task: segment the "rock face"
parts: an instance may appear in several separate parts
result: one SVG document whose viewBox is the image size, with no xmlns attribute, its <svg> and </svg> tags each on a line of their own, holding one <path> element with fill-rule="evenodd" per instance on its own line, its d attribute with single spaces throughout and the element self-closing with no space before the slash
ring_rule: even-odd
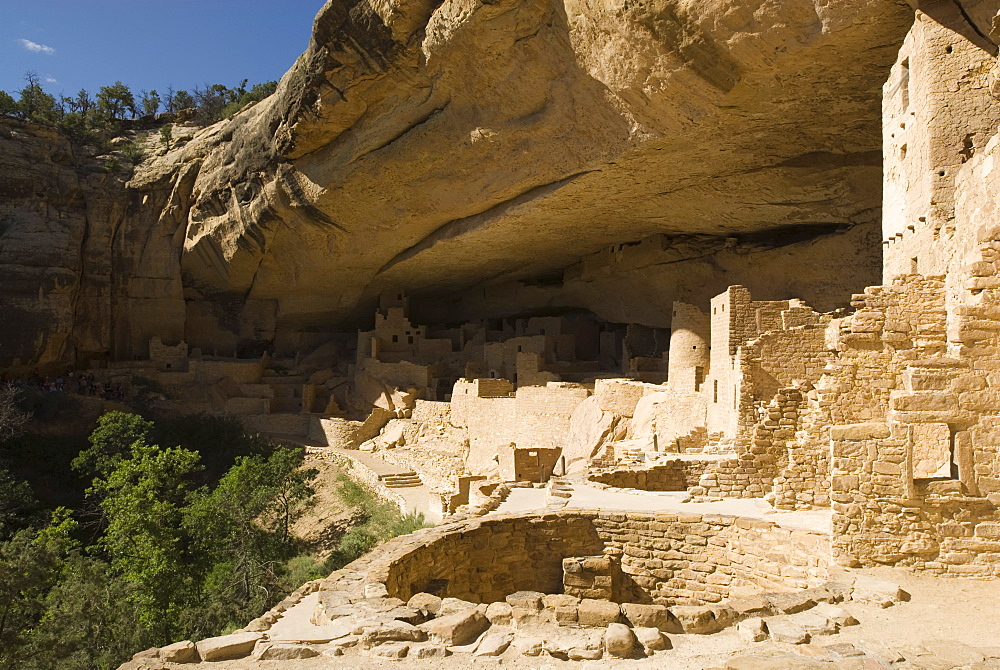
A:
<svg viewBox="0 0 1000 670">
<path fill-rule="evenodd" d="M 282 80 L 275 95 L 143 164 L 123 192 L 89 178 L 66 219 L 51 210 L 0 235 L 0 264 L 19 279 L 5 299 L 16 307 L 44 294 L 14 348 L 22 363 L 53 361 L 100 351 L 122 359 L 144 354 L 151 335 L 222 353 L 257 350 L 271 344 L 287 352 L 322 340 L 311 333 L 345 328 L 369 311 L 373 297 L 382 288 L 399 285 L 418 296 L 452 296 L 440 304 L 452 320 L 545 308 L 588 309 L 607 320 L 665 327 L 673 299 L 695 300 L 713 295 L 737 278 L 763 299 L 794 294 L 825 310 L 843 293 L 878 278 L 877 214 L 880 201 L 880 90 L 913 13 L 902 3 L 804 0 L 762 4 L 745 0 L 665 0 L 621 6 L 596 0 L 328 1 L 318 13 L 308 49 Z M 61 245 L 36 242 L 43 223 L 60 226 Z M 55 199 L 45 195 L 18 203 L 19 213 Z M 781 266 L 820 264 L 791 279 Z M 57 185 L 64 170 L 52 168 L 41 182 Z M 3 191 L 25 190 L 11 178 Z"/>
</svg>

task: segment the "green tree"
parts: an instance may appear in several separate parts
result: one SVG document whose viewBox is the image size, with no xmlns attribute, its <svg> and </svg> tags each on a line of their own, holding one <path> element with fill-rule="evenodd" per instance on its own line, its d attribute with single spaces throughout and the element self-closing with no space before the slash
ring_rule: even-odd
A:
<svg viewBox="0 0 1000 670">
<path fill-rule="evenodd" d="M 26 86 L 21 90 L 18 105 L 21 118 L 38 123 L 53 123 L 56 118 L 56 102 L 54 97 L 44 92 L 41 86 L 39 76 L 35 73 L 30 71 L 25 74 Z"/>
<path fill-rule="evenodd" d="M 155 89 L 148 92 L 144 90 L 140 92 L 140 104 L 141 114 L 144 116 L 152 116 L 158 113 L 161 103 L 161 99 L 157 91 Z"/>
<path fill-rule="evenodd" d="M 177 112 L 184 109 L 193 108 L 195 105 L 195 99 L 185 90 L 179 90 L 170 99 L 168 111 Z"/>
<path fill-rule="evenodd" d="M 137 440 L 129 449 L 129 457 L 117 460 L 106 477 L 95 479 L 92 491 L 98 498 L 108 526 L 98 545 L 109 555 L 112 569 L 135 588 L 128 598 L 137 607 L 139 623 L 162 639 L 169 638 L 176 628 L 177 616 L 184 607 L 191 589 L 192 576 L 188 570 L 181 523 L 190 493 L 189 478 L 198 468 L 198 454 L 178 447 L 165 449 Z"/>
<path fill-rule="evenodd" d="M 17 531 L 22 530 L 31 525 L 38 506 L 30 486 L 25 482 L 19 480 L 12 476 L 6 468 L 0 467 L 0 541 L 7 540 Z"/>
<path fill-rule="evenodd" d="M 25 667 L 40 652 L 33 643 L 36 629 L 46 613 L 46 600 L 51 589 L 58 583 L 67 553 L 76 546 L 70 537 L 76 525 L 70 518 L 67 510 L 61 509 L 54 514 L 52 523 L 41 531 L 21 530 L 9 541 L 0 543 L 0 668 L 9 669 Z"/>
<path fill-rule="evenodd" d="M 18 113 L 18 105 L 14 98 L 5 91 L 0 90 L 0 116 L 16 116 Z"/>
<path fill-rule="evenodd" d="M 147 443 L 155 427 L 153 423 L 136 414 L 117 411 L 104 413 L 98 420 L 97 425 L 88 438 L 91 446 L 79 453 L 72 463 L 73 470 L 85 475 L 106 477 L 122 459 L 131 457 L 131 446 L 137 442 Z"/>
<path fill-rule="evenodd" d="M 302 454 L 293 450 L 279 449 L 268 457 L 259 456 L 241 457 L 211 491 L 204 489 L 197 493 L 185 515 L 185 525 L 202 563 L 204 602 L 220 626 L 240 621 L 255 612 L 266 609 L 280 592 L 280 572 L 284 563 L 294 555 L 294 547 L 289 540 L 289 524 L 300 514 L 303 504 L 315 493 L 308 483 L 318 474 L 316 470 L 301 470 Z"/>
<path fill-rule="evenodd" d="M 128 113 L 133 119 L 136 114 L 136 105 L 134 96 L 129 87 L 120 81 L 116 81 L 112 86 L 105 86 L 100 88 L 96 96 L 96 107 L 100 114 L 108 121 L 123 121 Z"/>
<path fill-rule="evenodd" d="M 130 585 L 111 572 L 107 563 L 96 558 L 83 556 L 78 552 L 70 552 L 62 562 L 57 581 L 43 598 L 45 611 L 28 644 L 30 656 L 20 667 L 27 670 L 113 670 L 138 650 L 164 643 L 142 627 L 136 625 L 139 612 L 130 601 Z"/>
</svg>

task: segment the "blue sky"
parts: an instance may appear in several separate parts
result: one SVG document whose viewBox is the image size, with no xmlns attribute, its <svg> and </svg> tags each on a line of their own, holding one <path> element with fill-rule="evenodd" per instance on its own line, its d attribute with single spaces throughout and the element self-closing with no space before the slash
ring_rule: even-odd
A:
<svg viewBox="0 0 1000 670">
<path fill-rule="evenodd" d="M 157 89 L 162 95 L 168 86 L 190 90 L 197 85 L 221 83 L 233 87 L 246 77 L 251 84 L 279 79 L 308 45 L 312 21 L 324 0 L 47 0 L 0 0 L 0 90 L 16 92 L 23 88 L 25 71 L 38 73 L 48 93 L 70 95 L 85 87 L 92 95 L 101 86 L 121 80 L 138 93 L 140 89 Z"/>
</svg>

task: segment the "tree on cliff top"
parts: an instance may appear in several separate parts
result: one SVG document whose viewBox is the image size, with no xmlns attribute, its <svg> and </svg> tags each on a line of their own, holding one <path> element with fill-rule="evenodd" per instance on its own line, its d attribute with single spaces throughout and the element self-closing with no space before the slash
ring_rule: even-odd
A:
<svg viewBox="0 0 1000 670">
<path fill-rule="evenodd" d="M 109 121 L 118 121 L 126 119 L 126 113 L 130 114 L 130 118 L 135 118 L 137 111 L 135 99 L 129 87 L 120 81 L 116 81 L 112 86 L 101 87 L 96 95 L 98 111 Z"/>
</svg>

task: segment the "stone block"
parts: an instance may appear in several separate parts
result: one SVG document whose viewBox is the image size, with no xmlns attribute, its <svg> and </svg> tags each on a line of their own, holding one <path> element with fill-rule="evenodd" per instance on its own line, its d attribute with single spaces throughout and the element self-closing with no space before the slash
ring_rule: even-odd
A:
<svg viewBox="0 0 1000 670">
<path fill-rule="evenodd" d="M 370 656 L 395 660 L 406 658 L 410 649 L 410 645 L 402 642 L 390 642 L 369 649 L 368 654 Z"/>
<path fill-rule="evenodd" d="M 813 607 L 816 603 L 811 594 L 803 592 L 793 592 L 789 593 L 769 593 L 762 595 L 770 604 L 775 611 L 785 614 L 790 614 L 800 612 Z"/>
<path fill-rule="evenodd" d="M 551 613 L 551 618 L 558 626 L 573 626 L 579 623 L 578 610 L 578 606 L 573 605 L 569 606 L 552 608 Z"/>
<path fill-rule="evenodd" d="M 505 597 L 506 602 L 513 607 L 518 607 L 531 610 L 541 610 L 543 607 L 543 598 L 545 594 L 533 591 L 518 591 Z"/>
<path fill-rule="evenodd" d="M 522 655 L 535 657 L 541 655 L 545 641 L 539 637 L 526 637 L 524 638 L 517 638 L 512 644 L 513 648 Z"/>
<path fill-rule="evenodd" d="M 1000 539 L 1000 522 L 981 522 L 975 526 L 974 535 L 978 537 L 994 540 Z"/>
<path fill-rule="evenodd" d="M 837 643 L 821 647 L 828 655 L 835 659 L 855 658 L 862 657 L 866 655 L 864 651 L 849 643 Z"/>
<path fill-rule="evenodd" d="M 544 610 L 540 611 L 532 609 L 527 609 L 520 607 L 511 607 L 511 625 L 518 630 L 534 628 L 544 622 Z"/>
<path fill-rule="evenodd" d="M 610 623 L 604 637 L 604 649 L 610 656 L 618 658 L 630 658 L 634 656 L 636 652 L 637 638 L 630 628 L 624 624 L 618 623 Z"/>
<path fill-rule="evenodd" d="M 616 623 L 620 621 L 621 617 L 621 609 L 619 604 L 610 601 L 591 599 L 582 599 L 578 607 L 578 621 L 581 626 L 601 627 L 605 627 L 612 623 Z"/>
<path fill-rule="evenodd" d="M 190 641 L 181 641 L 166 646 L 160 649 L 158 655 L 159 659 L 169 662 L 176 663 L 195 663 L 199 661 L 199 656 L 196 645 Z"/>
<path fill-rule="evenodd" d="M 736 612 L 738 617 L 753 616 L 760 616 L 773 613 L 772 607 L 769 601 L 760 596 L 748 596 L 744 597 L 737 597 L 728 599 L 726 605 Z"/>
<path fill-rule="evenodd" d="M 381 583 L 370 583 L 364 585 L 363 589 L 364 597 L 367 598 L 384 598 L 389 596 L 386 586 Z"/>
<path fill-rule="evenodd" d="M 655 628 L 663 632 L 676 633 L 682 632 L 680 625 L 665 606 L 652 604 L 622 603 L 621 609 L 626 621 L 634 627 L 646 627 Z"/>
<path fill-rule="evenodd" d="M 810 612 L 814 612 L 832 621 L 841 627 L 855 625 L 859 622 L 846 610 L 833 604 L 825 603 L 820 603 Z"/>
<path fill-rule="evenodd" d="M 429 641 L 447 646 L 459 646 L 471 643 L 490 626 L 488 619 L 475 609 L 473 609 L 437 618 L 419 625 L 419 630 L 426 634 Z"/>
<path fill-rule="evenodd" d="M 545 608 L 568 607 L 574 607 L 578 606 L 581 599 L 575 596 L 564 594 L 545 594 L 542 599 L 543 605 Z"/>
<path fill-rule="evenodd" d="M 672 645 L 669 639 L 663 632 L 656 628 L 650 627 L 633 627 L 632 631 L 635 636 L 638 643 L 646 654 L 649 655 L 654 652 L 671 649 Z"/>
<path fill-rule="evenodd" d="M 810 638 L 809 634 L 799 626 L 786 617 L 770 617 L 765 620 L 765 625 L 771 639 L 775 642 L 791 644 L 804 644 L 809 642 Z"/>
<path fill-rule="evenodd" d="M 409 650 L 408 657 L 418 659 L 437 659 L 446 657 L 452 654 L 444 645 L 426 644 L 419 645 L 411 645 Z"/>
<path fill-rule="evenodd" d="M 828 635 L 836 633 L 839 627 L 836 622 L 818 613 L 814 609 L 789 616 L 789 620 L 811 635 Z"/>
<path fill-rule="evenodd" d="M 436 615 L 439 613 L 442 603 L 442 598 L 428 593 L 417 593 L 410 598 L 407 602 L 407 606 L 423 611 L 425 614 Z"/>
<path fill-rule="evenodd" d="M 231 660 L 246 657 L 252 653 L 257 642 L 265 637 L 263 633 L 256 632 L 252 633 L 237 633 L 200 640 L 196 645 L 198 654 L 202 661 L 216 661 Z"/>
<path fill-rule="evenodd" d="M 373 626 L 362 626 L 358 643 L 363 648 L 368 648 L 393 642 L 420 642 L 426 640 L 426 633 L 421 629 L 413 625 L 401 621 L 381 622 Z"/>
<path fill-rule="evenodd" d="M 495 602 L 489 604 L 486 609 L 485 615 L 492 625 L 509 626 L 512 624 L 512 606 L 505 602 Z"/>
<path fill-rule="evenodd" d="M 482 639 L 479 643 L 477 649 L 473 652 L 473 656 L 484 656 L 491 657 L 501 655 L 510 645 L 514 638 L 514 634 L 509 631 L 489 631 Z"/>
<path fill-rule="evenodd" d="M 672 615 L 676 620 L 684 633 L 699 634 L 704 634 L 716 632 L 724 627 L 724 624 L 716 620 L 714 608 L 707 606 L 674 606 L 669 608 Z"/>
<path fill-rule="evenodd" d="M 749 642 L 759 642 L 767 639 L 768 635 L 763 617 L 752 617 L 741 621 L 737 625 L 737 631 L 740 637 Z"/>
<path fill-rule="evenodd" d="M 463 612 L 477 607 L 476 603 L 456 598 L 443 598 L 436 616 L 441 617 L 448 616 L 457 613 Z"/>
<path fill-rule="evenodd" d="M 268 642 L 262 641 L 257 644 L 253 654 L 254 659 L 260 661 L 276 661 L 293 660 L 310 658 L 320 655 L 317 650 L 307 645 L 303 644 L 288 642 Z"/>
<path fill-rule="evenodd" d="M 852 424 L 831 426 L 830 431 L 831 440 L 836 441 L 858 441 L 874 439 L 884 439 L 890 437 L 890 431 L 888 426 L 883 423 L 866 423 L 864 424 Z"/>
</svg>

